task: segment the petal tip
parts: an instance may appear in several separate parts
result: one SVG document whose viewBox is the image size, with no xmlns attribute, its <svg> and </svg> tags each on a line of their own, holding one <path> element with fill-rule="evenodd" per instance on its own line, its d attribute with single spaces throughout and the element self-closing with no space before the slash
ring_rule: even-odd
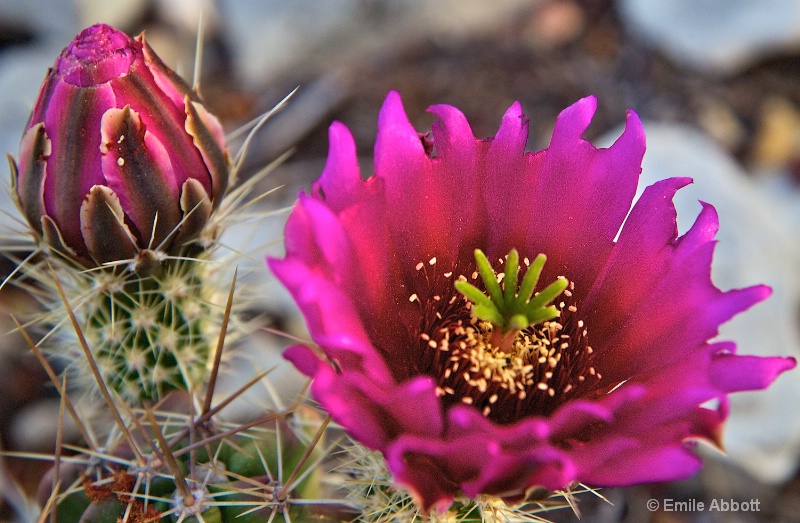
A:
<svg viewBox="0 0 800 523">
<path fill-rule="evenodd" d="M 383 125 L 392 121 L 397 120 L 404 123 L 408 121 L 400 94 L 396 91 L 392 89 L 387 95 L 379 112 L 378 124 L 379 128 Z"/>
<path fill-rule="evenodd" d="M 310 377 L 314 377 L 317 373 L 319 367 L 322 363 L 318 356 L 308 347 L 301 345 L 294 345 L 287 348 L 283 353 L 283 358 L 290 362 L 302 373 Z"/>
<path fill-rule="evenodd" d="M 579 100 L 563 110 L 561 112 L 556 119 L 555 125 L 551 139 L 551 147 L 565 140 L 564 145 L 569 147 L 569 142 L 576 139 L 581 139 L 583 134 L 588 127 L 597 109 L 597 98 L 594 96 L 589 96 Z"/>
</svg>

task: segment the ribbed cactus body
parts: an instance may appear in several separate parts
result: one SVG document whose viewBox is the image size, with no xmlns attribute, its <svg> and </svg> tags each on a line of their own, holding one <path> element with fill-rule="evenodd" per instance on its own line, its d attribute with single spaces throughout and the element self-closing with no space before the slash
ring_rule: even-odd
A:
<svg viewBox="0 0 800 523">
<path fill-rule="evenodd" d="M 240 523 L 306 521 L 309 505 L 297 503 L 298 499 L 311 500 L 318 496 L 319 472 L 304 473 L 313 466 L 319 450 L 308 453 L 309 439 L 307 434 L 297 433 L 281 417 L 259 428 L 251 428 L 198 447 L 189 453 L 187 446 L 193 442 L 188 436 L 169 445 L 169 452 L 175 456 L 181 478 L 177 476 L 161 458 L 165 450 L 159 446 L 149 447 L 144 443 L 136 446 L 147 461 L 142 465 L 126 444 L 109 451 L 107 457 L 99 460 L 90 453 L 73 457 L 73 463 L 81 462 L 81 466 L 62 466 L 59 476 L 64 492 L 56 507 L 57 523 L 115 523 L 119 521 L 138 523 L 153 521 L 212 523 Z M 206 423 L 207 430 L 199 430 L 197 436 L 205 438 L 224 432 L 233 427 L 225 424 L 212 428 Z M 160 430 L 170 428 L 174 433 L 191 425 L 171 425 L 167 413 L 159 413 Z M 295 480 L 287 487 L 286 480 L 296 469 Z M 314 521 L 327 521 L 317 514 Z"/>
<path fill-rule="evenodd" d="M 171 265 L 161 273 L 142 277 L 127 272 L 107 275 L 108 282 L 95 290 L 82 308 L 77 310 L 80 326 L 89 344 L 98 367 L 106 383 L 127 400 L 135 403 L 158 399 L 171 390 L 188 390 L 201 383 L 205 375 L 213 338 L 209 335 L 221 322 L 222 308 L 209 303 L 210 290 L 204 284 L 204 265 L 199 262 L 183 261 Z"/>
</svg>

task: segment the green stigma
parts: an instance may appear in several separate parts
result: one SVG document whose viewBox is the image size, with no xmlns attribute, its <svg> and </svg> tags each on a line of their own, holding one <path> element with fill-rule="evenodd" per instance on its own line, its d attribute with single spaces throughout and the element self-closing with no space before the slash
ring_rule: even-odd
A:
<svg viewBox="0 0 800 523">
<path fill-rule="evenodd" d="M 466 281 L 461 280 L 455 282 L 456 289 L 473 303 L 472 313 L 475 318 L 493 323 L 493 332 L 501 334 L 497 341 L 503 340 L 503 345 L 512 340 L 516 333 L 533 325 L 558 317 L 561 312 L 551 302 L 559 296 L 568 285 L 568 280 L 562 276 L 535 295 L 533 295 L 547 257 L 543 254 L 539 254 L 530 265 L 518 287 L 519 255 L 516 249 L 512 249 L 506 257 L 504 274 L 502 278 L 502 289 L 498 277 L 485 254 L 479 249 L 475 249 L 475 255 L 478 271 L 486 289 L 486 293 Z"/>
</svg>

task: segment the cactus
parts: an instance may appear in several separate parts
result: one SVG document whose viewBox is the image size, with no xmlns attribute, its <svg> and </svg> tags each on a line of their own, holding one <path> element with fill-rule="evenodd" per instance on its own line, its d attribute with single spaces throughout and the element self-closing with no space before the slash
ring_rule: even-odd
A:
<svg viewBox="0 0 800 523">
<path fill-rule="evenodd" d="M 541 510 L 570 505 L 557 496 L 511 509 L 495 498 L 462 499 L 444 513 L 420 511 L 410 494 L 394 483 L 382 456 L 350 440 L 342 445 L 343 433 L 303 392 L 286 407 L 265 407 L 259 418 L 243 424 L 226 421 L 225 406 L 266 376 L 258 374 L 229 397 L 211 405 L 226 348 L 248 332 L 239 312 L 262 290 L 253 287 L 235 294 L 236 254 L 221 258 L 218 239 L 227 224 L 238 220 L 254 181 L 226 190 L 249 143 L 248 136 L 231 166 L 217 120 L 203 109 L 198 95 L 163 65 L 142 36 L 134 40 L 107 25 L 86 28 L 64 51 L 47 76 L 21 143 L 19 165 L 10 157 L 12 190 L 33 243 L 10 280 L 40 300 L 43 312 L 17 325 L 63 399 L 55 455 L 23 455 L 54 462 L 38 488 L 39 520 L 54 523 L 142 523 L 154 521 L 213 523 L 332 522 L 356 519 L 362 523 L 418 522 L 538 521 Z M 68 446 L 61 441 L 64 416 L 69 416 L 81 433 L 84 447 Z M 28 334 L 32 326 L 47 332 L 37 344 Z"/>
<path fill-rule="evenodd" d="M 199 95 L 163 64 L 141 34 L 136 40 L 107 25 L 97 24 L 82 31 L 62 52 L 45 78 L 20 146 L 19 167 L 10 156 L 12 192 L 29 226 L 29 234 L 46 257 L 30 260 L 22 269 L 23 276 L 38 281 L 44 309 L 58 311 L 37 320 L 55 329 L 45 347 L 52 353 L 66 358 L 84 380 L 89 374 L 69 347 L 76 347 L 75 338 L 63 340 L 63 311 L 59 302 L 70 303 L 105 383 L 126 400 L 139 403 L 160 398 L 170 390 L 191 390 L 203 382 L 211 350 L 209 334 L 221 325 L 222 310 L 214 307 L 213 294 L 218 286 L 209 266 L 218 229 L 212 212 L 218 209 L 228 186 L 230 164 L 219 122 L 201 106 Z"/>
<path fill-rule="evenodd" d="M 124 429 L 113 431 L 106 445 L 73 456 L 60 458 L 59 470 L 43 479 L 41 503 L 46 504 L 46 495 L 57 495 L 57 503 L 51 505 L 56 522 L 186 521 L 212 523 L 274 521 L 304 521 L 313 511 L 313 504 L 298 503 L 299 499 L 312 500 L 318 495 L 319 473 L 315 468 L 319 453 L 314 434 L 300 428 L 296 418 L 305 418 L 314 413 L 299 411 L 269 413 L 255 422 L 256 426 L 240 426 L 221 422 L 214 416 L 191 417 L 177 412 L 136 409 L 126 414 Z M 61 486 L 58 491 L 50 490 L 54 483 Z"/>
</svg>

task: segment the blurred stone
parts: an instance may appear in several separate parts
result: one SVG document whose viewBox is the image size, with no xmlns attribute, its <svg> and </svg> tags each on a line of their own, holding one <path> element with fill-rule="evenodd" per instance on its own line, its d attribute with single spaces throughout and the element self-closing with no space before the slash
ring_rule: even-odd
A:
<svg viewBox="0 0 800 523">
<path fill-rule="evenodd" d="M 227 405 L 221 413 L 221 417 L 227 421 L 242 423 L 263 415 L 268 411 L 279 411 L 289 406 L 303 390 L 310 380 L 303 375 L 288 361 L 282 357 L 283 349 L 289 345 L 289 340 L 270 333 L 255 332 L 240 343 L 230 349 L 224 358 L 215 390 L 213 405 L 217 405 L 227 399 L 260 373 L 269 373 Z"/>
<path fill-rule="evenodd" d="M 37 44 L 41 45 L 55 42 L 60 43 L 59 51 L 76 35 L 79 23 L 79 19 L 72 2 L 60 0 L 3 0 L 0 4 L 0 17 L 6 25 L 24 28 L 32 33 Z M 55 59 L 55 54 L 50 61 Z"/>
<path fill-rule="evenodd" d="M 734 112 L 730 106 L 722 102 L 712 99 L 708 99 L 703 102 L 698 112 L 698 123 L 706 133 L 721 145 L 728 151 L 732 151 L 738 149 L 742 144 L 747 136 L 747 130 L 738 115 Z"/>
<path fill-rule="evenodd" d="M 12 448 L 25 451 L 53 452 L 57 436 L 60 404 L 60 399 L 43 399 L 27 405 L 14 414 L 9 436 Z M 63 441 L 67 442 L 74 441 L 80 438 L 80 433 L 69 415 L 64 411 L 63 420 Z"/>
<path fill-rule="evenodd" d="M 788 100 L 780 97 L 771 97 L 765 101 L 761 108 L 757 130 L 750 158 L 758 169 L 772 170 L 779 169 L 788 165 L 800 155 L 800 112 L 797 107 Z"/>
<path fill-rule="evenodd" d="M 186 33 L 196 34 L 202 20 L 202 26 L 205 32 L 214 31 L 218 28 L 220 21 L 219 13 L 214 0 L 155 0 L 157 10 L 163 19 L 175 27 Z"/>
<path fill-rule="evenodd" d="M 695 183 L 678 192 L 675 199 L 680 234 L 686 233 L 701 209 L 698 199 L 713 204 L 719 214 L 720 224 L 712 271 L 713 283 L 723 290 L 765 283 L 773 288 L 773 296 L 721 326 L 720 340 L 736 340 L 740 354 L 800 356 L 800 244 L 797 240 L 800 226 L 800 196 L 786 194 L 783 200 L 777 199 L 761 180 L 749 178 L 742 168 L 711 139 L 694 128 L 675 124 L 645 123 L 647 146 L 637 198 L 645 187 L 661 179 L 678 176 L 691 176 Z M 766 391 L 737 393 L 731 396 L 731 413 L 723 440 L 729 457 L 762 482 L 783 482 L 796 472 L 800 453 L 800 412 L 794 407 L 792 398 L 800 398 L 800 380 L 795 369 L 781 377 Z"/>
<path fill-rule="evenodd" d="M 629 26 L 630 30 L 664 51 L 677 63 L 705 72 L 734 73 L 766 55 L 800 48 L 800 2 L 792 0 L 619 0 L 618 7 L 622 18 Z"/>
<path fill-rule="evenodd" d="M 331 0 L 324 2 L 309 0 L 282 1 L 278 0 L 220 0 L 217 5 L 233 51 L 236 75 L 243 85 L 252 88 L 290 71 L 295 79 L 302 72 L 311 77 L 343 67 L 367 61 L 386 59 L 407 48 L 430 39 L 451 43 L 490 34 L 529 10 L 541 0 L 497 0 L 491 3 L 480 0 L 444 0 L 434 3 L 415 0 Z"/>
<path fill-rule="evenodd" d="M 331 38 L 337 30 L 346 27 L 348 32 L 354 30 L 352 20 L 358 20 L 358 0 L 334 0 L 326 2 L 316 2 L 312 0 L 300 0 L 293 2 L 284 2 L 273 0 L 222 0 L 218 3 L 227 28 L 227 37 L 234 50 L 235 72 L 240 82 L 247 86 L 258 85 L 295 65 L 305 57 L 312 55 L 319 50 L 319 46 Z"/>
<path fill-rule="evenodd" d="M 148 0 L 115 0 L 111 2 L 104 0 L 75 0 L 80 19 L 80 26 L 87 27 L 99 22 L 106 23 L 122 30 L 135 30 L 138 23 L 145 15 L 152 2 Z"/>
<path fill-rule="evenodd" d="M 583 10 L 573 0 L 551 0 L 534 9 L 529 21 L 524 30 L 522 36 L 534 49 L 548 50 L 556 48 L 574 41 L 582 34 L 586 27 L 586 17 Z"/>
</svg>

